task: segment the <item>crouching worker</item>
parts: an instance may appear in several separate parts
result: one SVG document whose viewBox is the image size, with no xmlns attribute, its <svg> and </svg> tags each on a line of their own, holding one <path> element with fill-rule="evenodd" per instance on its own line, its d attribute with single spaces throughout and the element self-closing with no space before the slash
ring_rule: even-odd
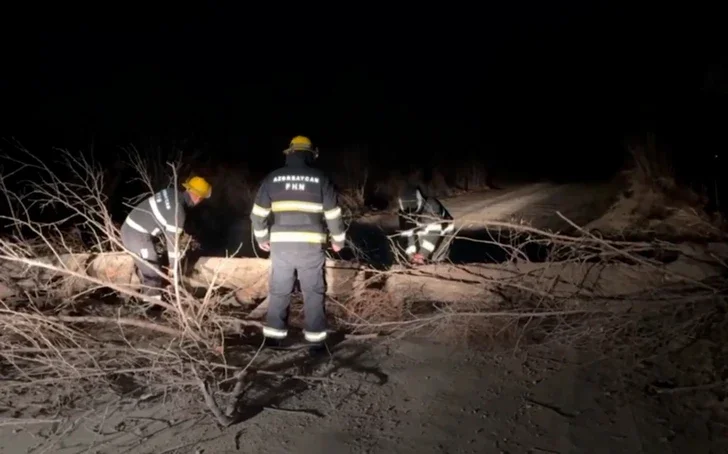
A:
<svg viewBox="0 0 728 454">
<path fill-rule="evenodd" d="M 345 245 L 345 233 L 341 210 L 337 203 L 337 194 L 331 181 L 322 171 L 312 166 L 318 154 L 307 137 L 296 136 L 285 151 L 286 165 L 266 175 L 258 191 L 251 214 L 251 222 L 257 244 L 262 249 L 270 252 L 271 266 L 270 270 L 268 311 L 263 333 L 269 346 L 277 346 L 288 334 L 288 314 L 291 296 L 297 277 L 303 294 L 305 322 L 304 337 L 311 344 L 310 353 L 315 354 L 325 351 L 325 341 L 327 337 L 327 322 L 325 310 L 325 248 L 330 236 L 333 250 L 338 253 Z"/>
<path fill-rule="evenodd" d="M 403 189 L 398 197 L 400 233 L 404 244 L 405 254 L 411 263 L 421 265 L 428 261 L 437 262 L 447 257 L 450 241 L 446 236 L 455 231 L 452 217 L 439 200 L 433 197 L 426 197 L 417 186 L 408 186 Z"/>
<path fill-rule="evenodd" d="M 121 239 L 124 247 L 135 255 L 134 260 L 141 281 L 142 289 L 141 293 L 151 302 L 160 301 L 164 282 L 163 273 L 161 267 L 160 258 L 155 250 L 155 239 L 164 236 L 169 268 L 169 276 L 175 281 L 181 253 L 179 249 L 179 238 L 182 232 L 186 216 L 186 210 L 211 196 L 211 185 L 202 177 L 193 177 L 183 183 L 184 191 L 168 188 L 161 190 L 135 207 L 127 217 L 121 228 Z"/>
</svg>

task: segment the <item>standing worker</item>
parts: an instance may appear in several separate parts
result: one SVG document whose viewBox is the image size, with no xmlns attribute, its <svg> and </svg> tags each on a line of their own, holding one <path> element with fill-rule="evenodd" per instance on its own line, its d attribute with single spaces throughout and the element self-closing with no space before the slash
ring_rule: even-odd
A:
<svg viewBox="0 0 728 454">
<path fill-rule="evenodd" d="M 328 242 L 327 227 L 333 251 L 339 252 L 345 245 L 345 233 L 341 210 L 337 203 L 337 193 L 331 181 L 324 172 L 311 166 L 319 154 L 307 137 L 296 136 L 291 141 L 288 148 L 283 152 L 286 156 L 286 166 L 273 171 L 265 177 L 257 193 L 251 215 L 252 226 L 257 244 L 262 250 L 270 251 L 271 267 L 269 286 L 269 302 L 267 318 L 263 333 L 269 345 L 276 345 L 288 336 L 287 321 L 290 301 L 297 275 L 304 298 L 305 325 L 304 338 L 312 344 L 312 353 L 321 349 L 327 336 L 327 323 L 325 311 L 325 246 Z M 268 221 L 272 211 L 272 222 Z"/>
<path fill-rule="evenodd" d="M 134 257 L 135 264 L 141 280 L 142 292 L 151 302 L 161 300 L 163 277 L 158 256 L 155 250 L 154 240 L 163 234 L 165 238 L 168 261 L 171 277 L 176 280 L 176 271 L 182 254 L 179 248 L 179 237 L 183 231 L 187 209 L 210 197 L 212 189 L 210 184 L 203 178 L 194 176 L 183 183 L 184 191 L 179 191 L 173 188 L 166 188 L 158 192 L 135 207 L 127 217 L 121 228 L 121 241 L 125 248 L 140 257 Z"/>
<path fill-rule="evenodd" d="M 417 265 L 423 265 L 427 260 L 438 261 L 446 257 L 448 250 L 449 241 L 444 241 L 444 235 L 454 232 L 453 218 L 438 199 L 431 197 L 426 197 L 417 186 L 408 185 L 398 195 L 400 235 L 406 239 L 405 254 L 410 262 Z"/>
</svg>

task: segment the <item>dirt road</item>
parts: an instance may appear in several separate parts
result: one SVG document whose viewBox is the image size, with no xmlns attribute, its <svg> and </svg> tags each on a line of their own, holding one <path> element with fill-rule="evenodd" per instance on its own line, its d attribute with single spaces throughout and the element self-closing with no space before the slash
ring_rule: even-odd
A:
<svg viewBox="0 0 728 454">
<path fill-rule="evenodd" d="M 558 211 L 579 225 L 583 225 L 602 215 L 614 201 L 620 189 L 618 181 L 607 183 L 589 183 L 567 184 L 539 183 L 506 186 L 500 189 L 474 192 L 450 198 L 442 198 L 441 201 L 456 221 L 456 226 L 467 230 L 480 228 L 485 221 L 505 221 L 513 218 L 526 220 L 537 228 L 556 229 L 567 227 L 556 213 Z M 379 224 L 386 229 L 396 229 L 396 216 L 378 214 L 362 218 L 362 222 Z"/>
<path fill-rule="evenodd" d="M 399 340 L 388 345 L 340 344 L 332 360 L 309 365 L 300 353 L 262 352 L 253 366 L 276 370 L 277 365 L 287 364 L 286 372 L 326 376 L 324 380 L 304 382 L 293 379 L 272 379 L 258 382 L 246 393 L 242 409 L 244 420 L 224 430 L 217 427 L 194 387 L 189 394 L 166 396 L 162 393 L 142 401 L 137 397 L 111 399 L 93 412 L 84 408 L 73 418 L 38 417 L 23 424 L 0 427 L 0 454 L 39 453 L 217 453 L 331 453 L 634 453 L 709 452 L 710 434 L 683 427 L 679 434 L 670 431 L 668 415 L 652 400 L 629 393 L 611 365 L 567 350 L 534 351 L 516 356 L 510 351 L 487 353 L 421 340 Z"/>
<path fill-rule="evenodd" d="M 476 192 L 440 200 L 455 220 L 458 237 L 452 245 L 449 259 L 455 263 L 493 261 L 500 261 L 502 255 L 497 244 L 499 240 L 496 235 L 507 234 L 501 229 L 488 228 L 486 223 L 496 221 L 518 223 L 522 221 L 540 229 L 563 232 L 573 231 L 572 227 L 557 214 L 558 212 L 578 225 L 585 225 L 603 215 L 616 199 L 621 187 L 618 180 L 604 183 L 557 184 L 549 183 L 538 183 L 507 186 L 501 189 Z M 373 262 L 389 264 L 392 260 L 388 252 L 392 245 L 386 237 L 397 232 L 398 224 L 396 216 L 389 214 L 377 214 L 364 217 L 352 224 L 349 231 L 351 240 Z"/>
</svg>

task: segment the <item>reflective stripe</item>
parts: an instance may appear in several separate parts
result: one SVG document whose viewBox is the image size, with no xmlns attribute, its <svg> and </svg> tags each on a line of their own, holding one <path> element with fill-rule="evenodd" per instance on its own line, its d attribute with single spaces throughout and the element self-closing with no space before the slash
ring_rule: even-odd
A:
<svg viewBox="0 0 728 454">
<path fill-rule="evenodd" d="M 416 190 L 417 206 L 417 211 L 419 212 L 423 206 L 424 204 L 424 198 L 422 194 L 419 189 Z"/>
<path fill-rule="evenodd" d="M 154 230 L 152 230 L 151 235 L 153 236 L 157 236 L 160 232 L 161 230 L 157 227 L 156 226 Z"/>
<path fill-rule="evenodd" d="M 260 206 L 254 203 L 252 211 L 252 214 L 261 217 L 267 217 L 270 212 L 270 209 L 267 209 Z"/>
<path fill-rule="evenodd" d="M 270 240 L 272 242 L 294 242 L 317 243 L 325 243 L 327 239 L 325 234 L 314 232 L 272 232 Z"/>
<path fill-rule="evenodd" d="M 175 226 L 167 223 L 167 221 L 161 213 L 157 204 L 153 196 L 152 198 L 149 199 L 151 208 L 154 215 L 157 220 L 168 232 L 175 233 L 181 233 L 182 229 L 178 228 Z"/>
<path fill-rule="evenodd" d="M 323 213 L 323 206 L 321 203 L 317 203 L 297 201 L 278 201 L 271 204 L 271 209 L 273 212 L 294 211 L 298 211 L 312 213 Z"/>
<path fill-rule="evenodd" d="M 346 238 L 346 234 L 344 233 L 343 233 L 336 235 L 332 235 L 332 239 L 336 242 L 344 242 Z"/>
<path fill-rule="evenodd" d="M 400 236 L 410 237 L 414 234 L 415 230 L 413 229 L 409 229 L 411 230 L 407 230 L 400 233 L 402 235 Z"/>
<path fill-rule="evenodd" d="M 264 229 L 260 230 L 254 230 L 254 233 L 255 237 L 260 238 L 266 237 L 268 234 L 268 229 Z"/>
<path fill-rule="evenodd" d="M 140 254 L 141 258 L 146 259 L 149 257 L 149 252 L 147 248 L 143 248 L 140 250 Z"/>
<path fill-rule="evenodd" d="M 432 223 L 425 226 L 425 231 L 428 232 L 441 231 L 442 229 L 442 227 L 440 223 Z"/>
<path fill-rule="evenodd" d="M 416 247 L 415 245 L 411 245 L 407 247 L 405 251 L 408 255 L 414 254 L 416 251 Z"/>
<path fill-rule="evenodd" d="M 141 233 L 149 234 L 147 233 L 149 233 L 146 229 L 129 217 L 128 216 L 126 220 L 125 221 L 126 224 L 133 229 Z"/>
<path fill-rule="evenodd" d="M 324 213 L 325 219 L 330 220 L 332 220 L 341 217 L 342 213 L 342 211 L 340 207 L 336 207 L 336 208 L 329 210 Z"/>
<path fill-rule="evenodd" d="M 304 331 L 304 337 L 307 341 L 312 342 L 319 342 L 325 340 L 327 337 L 327 333 L 326 331 L 320 332 L 314 332 Z"/>
<path fill-rule="evenodd" d="M 263 328 L 263 335 L 266 337 L 281 339 L 285 338 L 287 335 L 287 330 L 277 329 L 269 327 L 267 327 L 267 326 Z"/>
<path fill-rule="evenodd" d="M 443 229 L 442 233 L 449 233 L 453 231 L 454 231 L 455 228 L 454 223 L 450 222 L 445 229 Z"/>
<path fill-rule="evenodd" d="M 422 248 L 423 248 L 431 252 L 434 251 L 435 247 L 436 246 L 432 243 L 426 240 L 422 240 L 421 244 Z"/>
</svg>

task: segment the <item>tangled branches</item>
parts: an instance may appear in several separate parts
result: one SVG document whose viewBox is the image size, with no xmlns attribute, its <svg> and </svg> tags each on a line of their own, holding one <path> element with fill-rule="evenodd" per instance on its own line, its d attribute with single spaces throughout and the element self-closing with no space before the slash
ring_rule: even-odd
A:
<svg viewBox="0 0 728 454">
<path fill-rule="evenodd" d="M 343 320 L 358 331 L 387 330 L 397 335 L 424 333 L 442 338 L 470 341 L 508 337 L 520 345 L 525 341 L 542 343 L 548 341 L 626 351 L 638 345 L 648 350 L 673 335 L 672 320 L 689 310 L 696 314 L 690 329 L 697 330 L 705 318 L 724 305 L 725 289 L 725 253 L 711 250 L 714 245 L 692 246 L 659 242 L 635 242 L 606 240 L 583 229 L 562 215 L 556 213 L 577 235 L 559 234 L 538 229 L 522 222 L 491 221 L 456 231 L 440 241 L 459 250 L 451 255 L 478 253 L 480 263 L 459 264 L 444 260 L 422 267 L 410 267 L 397 246 L 398 234 L 388 236 L 397 266 L 372 278 L 385 282 L 385 298 L 375 292 L 364 292 L 340 303 L 339 313 Z"/>
<path fill-rule="evenodd" d="M 0 370 L 5 379 L 0 386 L 0 400 L 10 401 L 24 388 L 45 391 L 49 400 L 59 402 L 92 394 L 90 390 L 109 389 L 119 394 L 152 391 L 157 388 L 196 387 L 203 377 L 227 378 L 237 367 L 218 363 L 225 330 L 229 331 L 230 323 L 218 306 L 219 283 L 214 272 L 203 297 L 196 297 L 177 282 L 167 290 L 164 300 L 158 303 L 163 312 L 142 303 L 136 282 L 110 282 L 89 272 L 89 255 L 75 253 L 119 251 L 121 255 L 134 255 L 124 248 L 108 208 L 102 169 L 89 159 L 63 150 L 57 152 L 61 165 L 56 167 L 19 147 L 20 157 L 6 158 L 6 164 L 16 166 L 15 172 L 5 172 L 0 183 L 10 210 L 3 217 L 11 231 L 0 239 L 0 289 L 12 290 L 0 296 Z M 83 232 L 84 243 L 70 242 L 73 230 Z M 172 181 L 177 182 L 177 165 L 171 164 L 169 173 Z M 144 162 L 136 157 L 130 165 L 144 171 Z M 140 175 L 143 182 L 152 183 L 145 175 Z M 233 328 L 240 329 L 240 321 Z"/>
</svg>

